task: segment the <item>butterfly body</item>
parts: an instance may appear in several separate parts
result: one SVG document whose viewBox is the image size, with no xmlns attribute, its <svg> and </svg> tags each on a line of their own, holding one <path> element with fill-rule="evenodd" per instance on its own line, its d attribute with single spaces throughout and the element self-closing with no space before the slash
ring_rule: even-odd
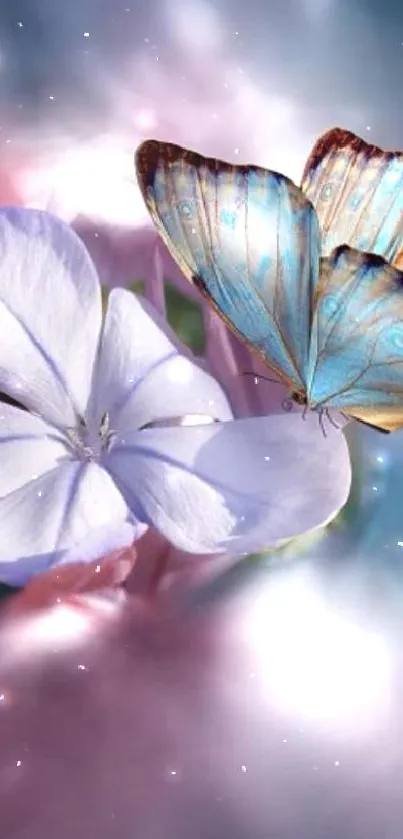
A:
<svg viewBox="0 0 403 839">
<path fill-rule="evenodd" d="M 230 328 L 256 353 L 288 388 L 294 402 L 319 411 L 333 409 L 387 431 L 403 426 L 403 274 L 387 263 L 382 254 L 362 252 L 357 245 L 365 242 L 396 256 L 403 250 L 402 222 L 396 209 L 403 200 L 403 163 L 401 192 L 388 198 L 372 173 L 369 183 L 384 216 L 366 224 L 363 214 L 353 229 L 347 215 L 340 218 L 341 235 L 352 237 L 353 247 L 336 240 L 329 219 L 334 218 L 326 203 L 326 187 L 330 181 L 339 206 L 357 208 L 358 193 L 364 191 L 369 177 L 364 160 L 378 161 L 378 172 L 391 178 L 401 159 L 388 161 L 389 170 L 377 153 L 352 143 L 352 152 L 343 138 L 339 157 L 330 136 L 321 151 L 311 157 L 303 178 L 325 208 L 319 215 L 303 191 L 285 176 L 256 166 L 238 166 L 194 153 L 174 144 L 147 141 L 138 149 L 136 161 L 138 181 L 148 208 L 161 237 L 187 279 L 198 287 Z M 355 171 L 352 187 L 347 167 Z"/>
</svg>

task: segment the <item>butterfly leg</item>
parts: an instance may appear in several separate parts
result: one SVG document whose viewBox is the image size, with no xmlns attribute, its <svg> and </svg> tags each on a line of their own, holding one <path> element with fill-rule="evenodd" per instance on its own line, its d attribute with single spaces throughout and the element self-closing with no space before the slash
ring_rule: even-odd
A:
<svg viewBox="0 0 403 839">
<path fill-rule="evenodd" d="M 318 413 L 319 424 L 322 431 L 324 437 L 328 437 L 327 436 L 324 424 L 324 416 L 325 410 L 322 408 L 320 408 L 317 413 Z"/>
<path fill-rule="evenodd" d="M 325 414 L 327 418 L 334 428 L 338 429 L 338 431 L 341 427 L 341 426 L 337 424 L 337 423 L 333 418 L 331 414 L 328 409 L 325 409 Z"/>
</svg>

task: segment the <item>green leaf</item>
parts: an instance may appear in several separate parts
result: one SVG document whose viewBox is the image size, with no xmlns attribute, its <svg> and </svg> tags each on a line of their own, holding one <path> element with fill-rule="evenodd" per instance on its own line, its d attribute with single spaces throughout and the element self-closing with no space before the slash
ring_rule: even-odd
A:
<svg viewBox="0 0 403 839">
<path fill-rule="evenodd" d="M 129 288 L 133 293 L 138 294 L 144 295 L 145 291 L 145 282 L 142 280 L 136 280 L 132 282 L 131 282 L 129 286 Z"/>
<path fill-rule="evenodd" d="M 202 355 L 205 349 L 205 334 L 202 310 L 201 306 L 196 302 L 185 295 L 170 283 L 165 282 L 165 302 L 168 322 L 182 342 L 188 346 L 196 355 Z"/>
</svg>

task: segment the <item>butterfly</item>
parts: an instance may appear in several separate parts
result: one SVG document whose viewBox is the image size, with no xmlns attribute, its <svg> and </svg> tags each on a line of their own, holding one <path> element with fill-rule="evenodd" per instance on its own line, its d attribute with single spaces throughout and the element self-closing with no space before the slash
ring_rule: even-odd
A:
<svg viewBox="0 0 403 839">
<path fill-rule="evenodd" d="M 148 139 L 136 151 L 136 176 L 147 207 L 163 241 L 185 276 L 198 288 L 228 325 L 286 384 L 295 403 L 321 412 L 333 409 L 386 432 L 403 427 L 403 274 L 397 267 L 403 264 L 403 154 L 386 152 L 341 129 L 333 129 L 317 141 L 307 162 L 300 188 L 284 175 L 252 165 L 236 165 L 202 155 L 173 144 Z"/>
</svg>

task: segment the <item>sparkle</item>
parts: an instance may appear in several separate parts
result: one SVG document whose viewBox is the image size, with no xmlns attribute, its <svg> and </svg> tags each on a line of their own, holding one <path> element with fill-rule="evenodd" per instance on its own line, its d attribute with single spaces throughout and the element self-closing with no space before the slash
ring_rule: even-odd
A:
<svg viewBox="0 0 403 839">
<path fill-rule="evenodd" d="M 384 462 L 384 460 L 382 456 L 379 456 L 375 459 L 377 459 L 377 462 L 382 463 Z"/>
<path fill-rule="evenodd" d="M 335 767 L 339 767 L 340 763 L 339 759 L 338 761 L 337 759 L 335 762 L 334 760 L 334 765 Z"/>
<path fill-rule="evenodd" d="M 374 492 L 377 492 L 378 491 L 378 487 L 377 486 L 373 486 L 372 488 Z"/>
<path fill-rule="evenodd" d="M 242 772 L 245 773 L 247 772 L 247 768 L 246 765 L 242 765 L 241 768 Z"/>
<path fill-rule="evenodd" d="M 21 760 L 17 760 L 16 765 L 18 767 L 20 767 L 22 765 L 22 761 Z"/>
<path fill-rule="evenodd" d="M 403 541 L 398 541 L 397 544 L 399 547 L 403 547 Z"/>
<path fill-rule="evenodd" d="M 25 28 L 23 23 L 22 21 L 18 21 L 17 26 L 21 29 Z"/>
<path fill-rule="evenodd" d="M 78 666 L 77 664 L 77 669 L 82 671 L 86 671 L 86 669 L 87 669 L 85 665 L 81 664 L 79 664 Z"/>
<path fill-rule="evenodd" d="M 88 32 L 84 32 L 83 35 L 84 38 L 88 38 L 90 35 L 90 33 Z"/>
</svg>

